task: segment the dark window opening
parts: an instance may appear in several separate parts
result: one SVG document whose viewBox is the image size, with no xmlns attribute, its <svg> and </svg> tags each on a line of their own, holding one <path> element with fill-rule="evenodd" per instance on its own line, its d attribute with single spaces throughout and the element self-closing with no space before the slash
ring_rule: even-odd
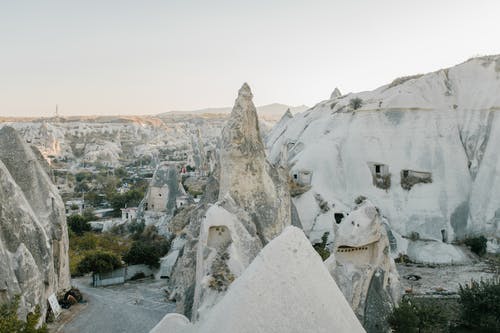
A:
<svg viewBox="0 0 500 333">
<path fill-rule="evenodd" d="M 338 224 L 340 224 L 344 217 L 344 214 L 342 213 L 335 213 L 334 216 L 335 222 Z"/>
<path fill-rule="evenodd" d="M 380 172 L 381 174 L 381 165 L 375 165 L 375 173 L 379 174 Z"/>
<path fill-rule="evenodd" d="M 442 242 L 446 243 L 448 241 L 448 237 L 447 232 L 445 229 L 442 229 L 441 232 L 442 238 Z"/>
</svg>

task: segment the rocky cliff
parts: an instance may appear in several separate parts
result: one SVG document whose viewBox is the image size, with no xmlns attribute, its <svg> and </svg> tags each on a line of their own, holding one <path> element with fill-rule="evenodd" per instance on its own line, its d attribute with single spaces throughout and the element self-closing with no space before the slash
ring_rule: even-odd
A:
<svg viewBox="0 0 500 333">
<path fill-rule="evenodd" d="M 37 156 L 27 144 L 23 142 L 15 130 L 9 127 L 3 127 L 0 131 L 0 179 L 1 183 L 0 200 L 0 259 L 2 269 L 0 273 L 0 301 L 7 301 L 17 294 L 21 295 L 21 311 L 24 315 L 39 304 L 45 317 L 47 299 L 50 294 L 59 292 L 70 287 L 70 279 L 68 259 L 68 235 L 65 216 L 64 205 L 55 187 L 52 183 L 47 173 L 37 160 Z"/>
<path fill-rule="evenodd" d="M 500 56 L 489 56 L 469 60 L 457 66 L 427 74 L 400 78 L 373 91 L 344 95 L 333 94 L 332 99 L 321 102 L 309 110 L 274 128 L 267 143 L 270 161 L 277 164 L 284 155 L 293 175 L 309 174 L 310 190 L 293 198 L 306 232 L 314 242 L 326 231 L 331 231 L 327 223 L 322 223 L 324 215 L 351 211 L 353 199 L 362 194 L 374 203 L 388 220 L 398 242 L 398 252 L 417 254 L 412 248 L 430 246 L 439 253 L 438 257 L 419 257 L 419 261 L 457 262 L 465 258 L 448 243 L 469 235 L 483 234 L 492 239 L 500 237 L 500 154 L 496 146 L 500 138 Z M 319 194 L 330 209 L 324 212 L 316 203 Z"/>
</svg>

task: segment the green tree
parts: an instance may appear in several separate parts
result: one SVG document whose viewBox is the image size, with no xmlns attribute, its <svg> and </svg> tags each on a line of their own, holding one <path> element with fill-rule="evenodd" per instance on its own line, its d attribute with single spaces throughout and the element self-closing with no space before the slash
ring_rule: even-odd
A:
<svg viewBox="0 0 500 333">
<path fill-rule="evenodd" d="M 109 272 L 121 267 L 121 262 L 118 256 L 110 252 L 105 251 L 95 250 L 87 253 L 83 259 L 78 263 L 77 269 L 79 273 L 84 274 L 91 272 L 96 273 L 104 273 Z"/>
<path fill-rule="evenodd" d="M 124 257 L 123 260 L 129 264 L 145 264 L 151 267 L 157 268 L 160 264 L 159 260 L 160 256 L 158 249 L 156 248 L 154 244 L 149 244 L 143 241 L 135 241 L 128 252 Z"/>
<path fill-rule="evenodd" d="M 40 319 L 41 315 L 40 305 L 36 306 L 34 313 L 28 314 L 25 322 L 19 319 L 17 314 L 19 307 L 19 296 L 17 296 L 9 303 L 0 305 L 0 332 L 11 333 L 48 333 L 48 330 L 45 324 L 38 328 L 37 329 L 37 325 Z"/>
<path fill-rule="evenodd" d="M 86 218 L 80 215 L 72 215 L 67 218 L 67 223 L 69 228 L 77 235 L 81 236 L 84 232 L 92 230 L 91 229 L 91 227 Z"/>
</svg>

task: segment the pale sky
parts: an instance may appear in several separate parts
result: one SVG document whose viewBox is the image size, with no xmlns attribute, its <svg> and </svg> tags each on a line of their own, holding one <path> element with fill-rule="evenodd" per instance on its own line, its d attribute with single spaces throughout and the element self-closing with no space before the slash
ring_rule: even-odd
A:
<svg viewBox="0 0 500 333">
<path fill-rule="evenodd" d="M 195 1 L 113 0 L 0 0 L 0 116 L 52 116 L 58 103 L 61 115 L 94 114 L 151 114 L 175 110 L 184 110 L 232 105 L 241 84 L 246 81 L 253 88 L 255 104 L 261 105 L 277 102 L 293 105 L 305 104 L 311 106 L 327 98 L 337 85 L 344 94 L 351 91 L 371 90 L 400 76 L 432 71 L 457 64 L 473 56 L 500 53 L 500 0 L 332 0 L 328 1 L 260 0 Z"/>
</svg>

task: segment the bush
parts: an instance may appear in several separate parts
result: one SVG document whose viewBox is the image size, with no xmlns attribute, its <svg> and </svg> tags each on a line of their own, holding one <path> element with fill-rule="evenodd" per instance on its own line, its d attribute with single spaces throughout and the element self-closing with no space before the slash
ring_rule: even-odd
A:
<svg viewBox="0 0 500 333">
<path fill-rule="evenodd" d="M 160 265 L 159 258 L 160 260 L 160 251 L 153 244 L 149 244 L 143 241 L 135 241 L 129 251 L 125 255 L 123 259 L 126 263 L 131 264 L 145 264 L 152 268 L 158 268 Z"/>
<path fill-rule="evenodd" d="M 350 99 L 349 104 L 350 108 L 354 110 L 356 110 L 360 108 L 363 104 L 363 100 L 361 98 L 357 97 L 356 98 Z"/>
<path fill-rule="evenodd" d="M 487 239 L 483 236 L 478 236 L 480 237 L 469 238 L 464 240 L 464 244 L 470 248 L 472 252 L 476 253 L 477 255 L 482 256 L 486 254 L 487 244 Z"/>
<path fill-rule="evenodd" d="M 46 325 L 36 328 L 39 321 L 41 317 L 41 311 L 39 305 L 37 305 L 34 313 L 28 314 L 25 322 L 19 319 L 17 314 L 19 307 L 19 296 L 16 296 L 13 301 L 9 303 L 0 305 L 0 332 L 17 333 L 49 333 Z"/>
<path fill-rule="evenodd" d="M 329 233 L 330 232 L 325 232 L 322 236 L 322 242 L 320 243 L 314 244 L 313 246 L 316 251 L 321 257 L 324 262 L 330 255 L 330 252 L 327 247 L 327 241 Z"/>
<path fill-rule="evenodd" d="M 490 280 L 477 282 L 473 280 L 464 286 L 460 285 L 459 290 L 459 302 L 462 306 L 461 317 L 461 321 L 463 326 L 482 332 L 500 332 L 500 278 Z"/>
<path fill-rule="evenodd" d="M 85 233 L 81 236 L 77 236 L 70 230 L 69 234 L 70 236 L 69 250 L 70 270 L 72 276 L 79 276 L 83 274 L 78 269 L 79 263 L 88 255 L 98 250 L 113 253 L 120 258 L 129 250 L 131 244 L 131 240 L 106 232 L 99 234 L 89 232 Z"/>
<path fill-rule="evenodd" d="M 398 307 L 393 310 L 388 319 L 389 324 L 395 333 L 402 332 L 407 333 L 416 332 L 446 332 L 448 329 L 448 320 L 444 313 L 443 309 L 434 302 L 436 301 L 417 301 L 412 298 L 406 297 L 401 302 Z"/>
<path fill-rule="evenodd" d="M 230 244 L 231 243 L 221 246 L 217 253 L 211 266 L 211 275 L 209 283 L 209 287 L 214 290 L 221 292 L 226 291 L 230 284 L 234 281 L 235 277 L 231 272 L 227 264 L 230 257 L 227 249 Z"/>
<path fill-rule="evenodd" d="M 91 229 L 91 227 L 86 218 L 80 215 L 72 215 L 67 218 L 67 223 L 69 228 L 77 235 L 81 236 L 84 232 L 92 230 Z"/>
<path fill-rule="evenodd" d="M 116 255 L 110 252 L 97 250 L 87 253 L 85 256 L 78 264 L 77 269 L 79 273 L 84 274 L 91 272 L 96 273 L 104 273 L 109 272 L 121 267 L 121 263 L 120 258 Z"/>
<path fill-rule="evenodd" d="M 145 223 L 141 221 L 142 222 L 135 220 L 127 226 L 129 232 L 135 235 L 141 235 L 145 228 Z"/>
</svg>

